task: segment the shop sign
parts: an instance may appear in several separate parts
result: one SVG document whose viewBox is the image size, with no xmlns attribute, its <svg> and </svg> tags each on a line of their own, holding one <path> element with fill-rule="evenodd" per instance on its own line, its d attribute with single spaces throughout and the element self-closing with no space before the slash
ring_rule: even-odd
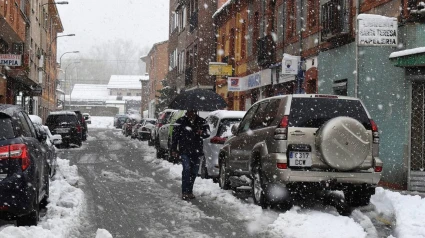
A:
<svg viewBox="0 0 425 238">
<path fill-rule="evenodd" d="M 283 55 L 282 64 L 282 74 L 285 75 L 297 75 L 298 73 L 298 69 L 300 60 L 300 56 L 296 56 L 284 53 L 286 54 Z"/>
<path fill-rule="evenodd" d="M 21 66 L 22 64 L 22 59 L 21 55 L 7 54 L 0 54 L 0 65 L 9 66 Z"/>
<path fill-rule="evenodd" d="M 358 45 L 363 46 L 398 46 L 398 26 L 397 19 L 392 17 L 387 17 L 379 15 L 369 14 L 360 14 L 357 18 L 359 27 L 358 32 Z"/>
<path fill-rule="evenodd" d="M 42 96 L 42 87 L 39 85 L 35 86 L 32 90 L 31 89 L 30 96 Z"/>
<path fill-rule="evenodd" d="M 227 65 L 226 63 L 216 62 L 210 62 L 209 67 L 209 75 L 220 76 L 232 76 L 233 74 L 233 70 L 232 65 Z"/>
<path fill-rule="evenodd" d="M 265 86 L 271 84 L 271 69 L 266 69 L 254 74 L 249 75 L 244 77 L 229 77 L 228 80 L 228 91 L 244 91 Z"/>
</svg>

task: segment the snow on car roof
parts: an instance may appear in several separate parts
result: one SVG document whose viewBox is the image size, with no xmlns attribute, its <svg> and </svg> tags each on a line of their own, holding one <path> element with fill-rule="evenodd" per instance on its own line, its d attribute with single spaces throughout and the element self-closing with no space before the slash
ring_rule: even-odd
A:
<svg viewBox="0 0 425 238">
<path fill-rule="evenodd" d="M 221 119 L 222 118 L 243 118 L 246 112 L 247 111 L 241 111 L 223 110 L 217 110 L 209 113 L 209 115 L 213 115 Z"/>
<path fill-rule="evenodd" d="M 34 124 L 42 125 L 42 120 L 39 116 L 35 115 L 29 115 L 29 116 L 31 120 Z"/>
<path fill-rule="evenodd" d="M 53 111 L 55 112 L 50 112 L 49 116 L 50 115 L 76 115 L 76 113 L 72 111 Z"/>
</svg>

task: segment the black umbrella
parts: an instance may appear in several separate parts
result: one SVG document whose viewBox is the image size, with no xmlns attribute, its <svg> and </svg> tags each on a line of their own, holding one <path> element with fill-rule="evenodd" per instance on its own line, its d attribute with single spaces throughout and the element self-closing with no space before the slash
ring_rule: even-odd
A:
<svg viewBox="0 0 425 238">
<path fill-rule="evenodd" d="M 225 101 L 221 96 L 214 92 L 210 90 L 200 89 L 191 90 L 185 91 L 176 96 L 173 100 L 169 105 L 169 109 L 187 110 L 210 111 L 214 111 L 219 109 L 223 109 L 227 107 L 227 103 Z"/>
</svg>

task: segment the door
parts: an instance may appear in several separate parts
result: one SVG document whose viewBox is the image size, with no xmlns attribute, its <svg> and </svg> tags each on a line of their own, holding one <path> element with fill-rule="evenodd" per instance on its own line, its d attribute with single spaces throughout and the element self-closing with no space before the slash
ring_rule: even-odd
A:
<svg viewBox="0 0 425 238">
<path fill-rule="evenodd" d="M 424 123 L 425 117 L 425 82 L 412 82 L 411 123 L 411 145 L 409 180 L 409 190 L 413 190 L 418 191 L 425 192 L 425 170 L 424 172 L 425 164 L 425 127 Z"/>
</svg>

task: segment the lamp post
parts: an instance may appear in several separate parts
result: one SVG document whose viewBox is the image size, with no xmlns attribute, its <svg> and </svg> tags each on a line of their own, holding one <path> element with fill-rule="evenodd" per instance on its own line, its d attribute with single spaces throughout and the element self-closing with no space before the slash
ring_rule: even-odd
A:
<svg viewBox="0 0 425 238">
<path fill-rule="evenodd" d="M 63 53 L 60 57 L 60 63 L 59 64 L 61 68 L 62 66 L 61 61 L 62 57 L 66 54 L 73 53 L 79 53 L 79 51 L 71 51 Z"/>
<path fill-rule="evenodd" d="M 76 61 L 78 62 L 72 62 L 68 64 L 65 68 L 64 72 L 65 76 L 65 81 L 64 83 L 66 87 L 67 82 L 67 71 L 68 67 L 72 65 L 73 64 L 77 64 L 82 62 Z M 65 109 L 66 101 L 66 89 L 68 89 L 68 88 L 67 86 L 65 90 L 63 104 L 63 109 Z M 69 106 L 71 106 L 71 91 L 70 93 L 69 96 L 70 94 Z"/>
</svg>

